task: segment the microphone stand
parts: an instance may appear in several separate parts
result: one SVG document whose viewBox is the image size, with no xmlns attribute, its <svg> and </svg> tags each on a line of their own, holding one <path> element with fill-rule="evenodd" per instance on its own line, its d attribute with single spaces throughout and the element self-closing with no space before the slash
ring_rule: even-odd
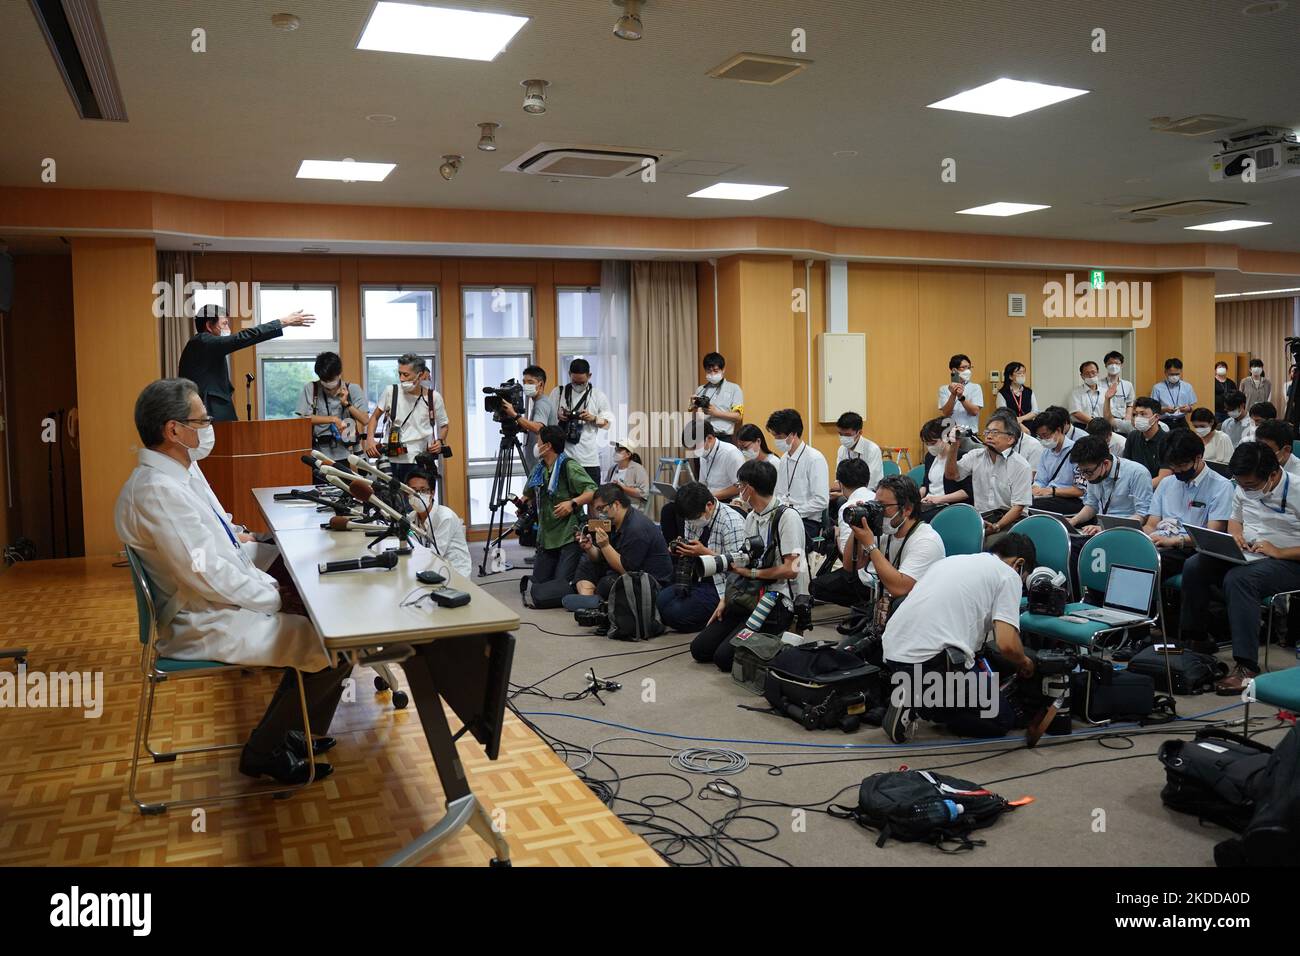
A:
<svg viewBox="0 0 1300 956">
<path fill-rule="evenodd" d="M 69 515 L 65 453 L 66 432 L 65 425 L 65 409 L 59 408 L 59 453 L 60 487 L 63 515 L 64 545 L 64 557 L 71 557 Z"/>
<path fill-rule="evenodd" d="M 51 557 L 58 557 L 55 530 L 54 476 L 53 471 L 53 444 L 47 444 L 47 486 L 49 502 L 49 525 Z M 47 419 L 56 419 L 56 412 L 52 411 L 47 414 Z M 55 439 L 59 440 L 61 436 L 56 434 Z"/>
<path fill-rule="evenodd" d="M 386 530 L 377 535 L 371 543 L 367 546 L 368 550 L 373 550 L 383 541 L 390 537 L 395 537 L 399 542 L 399 547 L 393 550 L 399 555 L 409 555 L 414 552 L 410 540 L 411 527 L 408 519 L 404 517 L 398 522 L 385 517 L 384 519 L 388 526 Z"/>
<path fill-rule="evenodd" d="M 251 400 L 251 386 L 256 377 L 251 373 L 246 373 L 246 420 L 252 421 Z"/>
</svg>

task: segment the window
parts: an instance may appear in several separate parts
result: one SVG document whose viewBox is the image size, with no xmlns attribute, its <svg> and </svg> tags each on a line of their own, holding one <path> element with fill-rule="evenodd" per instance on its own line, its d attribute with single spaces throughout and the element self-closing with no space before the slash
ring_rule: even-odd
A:
<svg viewBox="0 0 1300 956">
<path fill-rule="evenodd" d="M 373 404 L 378 402 L 380 395 L 397 381 L 397 360 L 403 354 L 411 352 L 421 355 L 428 364 L 435 389 L 440 386 L 440 371 L 437 359 L 438 305 L 438 291 L 436 287 L 392 287 L 362 286 L 361 302 L 365 380 L 364 385 L 368 400 Z"/>
<path fill-rule="evenodd" d="M 555 379 L 558 384 L 567 383 L 569 363 L 575 358 L 587 358 L 595 372 L 597 365 L 600 307 L 600 291 L 598 287 L 559 287 L 556 292 L 557 298 L 558 363 Z"/>
<path fill-rule="evenodd" d="M 533 361 L 533 294 L 531 289 L 520 287 L 462 287 L 462 308 L 465 336 L 466 454 L 469 479 L 470 512 L 467 524 L 476 527 L 486 526 L 491 518 L 489 499 L 502 438 L 500 426 L 485 409 L 483 387 L 494 388 L 511 379 L 519 380 L 522 370 Z M 525 476 L 523 463 L 516 454 L 511 477 L 507 483 L 507 493 L 519 494 Z M 505 511 L 507 521 L 511 520 L 515 510 L 508 504 Z M 530 435 L 520 435 L 520 442 L 529 439 Z"/>
<path fill-rule="evenodd" d="M 281 318 L 299 310 L 314 315 L 316 320 L 311 327 L 287 327 L 282 335 L 257 345 L 257 354 L 259 366 L 261 413 L 264 419 L 293 418 L 302 386 L 315 379 L 314 366 L 316 354 L 325 351 L 337 351 L 337 289 L 333 286 L 262 285 L 258 288 L 255 306 L 255 321 L 260 324 Z"/>
</svg>

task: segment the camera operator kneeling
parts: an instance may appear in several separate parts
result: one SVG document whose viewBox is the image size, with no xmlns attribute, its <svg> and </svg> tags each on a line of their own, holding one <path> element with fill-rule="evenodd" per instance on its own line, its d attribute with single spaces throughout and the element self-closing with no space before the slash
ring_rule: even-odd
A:
<svg viewBox="0 0 1300 956">
<path fill-rule="evenodd" d="M 678 632 L 698 632 L 707 625 L 713 612 L 725 594 L 726 573 L 719 573 L 703 578 L 700 558 L 737 553 L 745 547 L 745 519 L 734 509 L 718 501 L 703 482 L 688 482 L 678 489 L 675 500 L 678 515 L 686 520 L 684 536 L 674 540 L 670 547 L 674 562 L 674 581 L 660 592 L 657 601 L 660 617 L 666 626 Z"/>
<path fill-rule="evenodd" d="M 902 744 L 911 737 L 917 716 L 943 724 L 959 736 L 1002 737 L 1018 723 L 1016 710 L 1000 685 L 999 676 L 984 651 L 991 625 L 998 654 L 1023 679 L 1034 675 L 1034 663 L 1025 653 L 1019 637 L 1020 601 L 1026 577 L 1036 564 L 1036 549 L 1030 538 L 1010 531 L 984 553 L 948 557 L 932 566 L 889 621 L 883 635 L 883 657 L 893 685 L 883 727 L 890 739 Z M 933 682 L 932 673 L 943 679 L 940 703 L 935 706 L 925 684 Z M 1045 726 L 1041 715 L 1035 719 L 1032 733 L 1040 734 L 1039 726 Z"/>
<path fill-rule="evenodd" d="M 774 593 L 777 598 L 759 629 L 763 633 L 782 634 L 794 619 L 794 596 L 808 593 L 808 580 L 805 559 L 804 523 L 794 508 L 780 505 L 773 499 L 777 478 L 777 469 L 767 462 L 748 461 L 740 468 L 737 478 L 739 497 L 751 508 L 743 526 L 746 539 L 756 546 L 745 552 L 710 560 L 726 564 L 730 569 L 725 596 L 719 601 L 708 623 L 692 642 L 691 653 L 695 660 L 701 662 L 713 661 L 722 671 L 730 672 L 735 651 L 730 640 L 746 623 L 762 590 Z"/>
<path fill-rule="evenodd" d="M 583 553 L 575 575 L 576 597 L 566 597 L 563 602 L 566 609 L 577 610 L 593 602 L 582 598 L 606 600 L 615 582 L 622 574 L 641 571 L 648 573 L 662 587 L 672 582 L 673 565 L 661 533 L 653 520 L 631 506 L 631 499 L 619 485 L 611 483 L 598 486 L 593 497 L 593 517 L 588 526 L 575 531 L 575 539 Z"/>
</svg>

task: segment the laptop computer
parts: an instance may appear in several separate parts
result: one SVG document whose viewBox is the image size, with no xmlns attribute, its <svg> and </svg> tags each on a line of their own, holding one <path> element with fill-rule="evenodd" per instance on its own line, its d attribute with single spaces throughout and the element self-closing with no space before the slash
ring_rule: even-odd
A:
<svg viewBox="0 0 1300 956">
<path fill-rule="evenodd" d="M 1227 463 L 1207 461 L 1205 463 L 1211 470 L 1224 477 L 1233 478 Z"/>
<path fill-rule="evenodd" d="M 1253 561 L 1263 559 L 1265 555 L 1253 553 L 1244 553 L 1238 546 L 1231 534 L 1184 523 L 1183 528 L 1193 539 L 1197 553 L 1235 564 L 1243 565 Z"/>
<path fill-rule="evenodd" d="M 1117 625 L 1142 622 L 1150 619 L 1150 608 L 1157 575 L 1157 571 L 1120 565 L 1112 565 L 1109 573 L 1103 607 L 1071 610 L 1071 615 L 1102 623 Z"/>
<path fill-rule="evenodd" d="M 1106 515 L 1101 515 L 1096 518 L 1103 530 L 1115 528 L 1131 528 L 1139 530 L 1142 528 L 1143 524 L 1142 520 L 1136 517 L 1126 517 Z"/>
<path fill-rule="evenodd" d="M 675 501 L 677 487 L 665 482 L 653 482 L 653 489 L 667 501 Z"/>
</svg>

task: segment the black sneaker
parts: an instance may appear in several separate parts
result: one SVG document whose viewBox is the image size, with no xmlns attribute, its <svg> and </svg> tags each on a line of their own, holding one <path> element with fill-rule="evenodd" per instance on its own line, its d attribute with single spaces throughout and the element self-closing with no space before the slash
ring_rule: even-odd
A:
<svg viewBox="0 0 1300 956">
<path fill-rule="evenodd" d="M 882 728 L 891 741 L 897 744 L 902 744 L 908 742 L 914 733 L 916 721 L 914 713 L 911 707 L 904 705 L 897 705 L 891 702 L 887 708 L 883 717 Z"/>
</svg>

